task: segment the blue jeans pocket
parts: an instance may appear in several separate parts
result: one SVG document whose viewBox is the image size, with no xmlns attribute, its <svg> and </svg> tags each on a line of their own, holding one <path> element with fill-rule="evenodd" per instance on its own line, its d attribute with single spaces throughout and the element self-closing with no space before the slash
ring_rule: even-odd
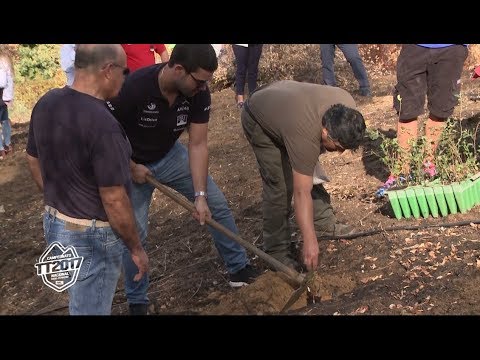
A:
<svg viewBox="0 0 480 360">
<path fill-rule="evenodd" d="M 96 240 L 98 240 L 99 236 L 94 234 L 89 230 L 83 232 L 66 230 L 64 222 L 55 218 L 49 214 L 45 214 L 44 219 L 44 233 L 47 244 L 49 245 L 54 242 L 58 242 L 65 248 L 72 246 L 75 250 L 78 256 L 83 258 L 82 264 L 80 268 L 77 280 L 80 281 L 88 277 L 94 254 L 94 245 Z M 60 255 L 55 253 L 60 251 L 54 251 L 53 255 Z"/>
<path fill-rule="evenodd" d="M 79 257 L 84 257 L 79 271 L 77 281 L 81 281 L 87 278 L 89 274 L 93 258 L 94 248 L 93 241 L 95 241 L 95 237 L 91 235 L 83 234 L 74 234 L 70 235 L 67 233 L 57 234 L 50 232 L 48 236 L 47 242 L 50 244 L 55 241 L 60 243 L 64 247 L 72 246 L 75 249 L 76 253 Z"/>
<path fill-rule="evenodd" d="M 79 275 L 78 276 L 77 281 L 81 281 L 87 278 L 89 275 L 90 268 L 92 263 L 93 255 L 93 246 L 85 246 L 73 245 L 76 250 L 79 257 L 83 257 L 83 261 L 79 271 Z"/>
</svg>

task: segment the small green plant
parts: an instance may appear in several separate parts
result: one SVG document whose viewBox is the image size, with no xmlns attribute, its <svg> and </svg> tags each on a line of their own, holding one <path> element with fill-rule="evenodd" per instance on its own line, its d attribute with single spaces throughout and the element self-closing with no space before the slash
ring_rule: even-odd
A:
<svg viewBox="0 0 480 360">
<path fill-rule="evenodd" d="M 367 129 L 367 135 L 370 140 L 374 141 L 381 138 L 380 148 L 380 152 L 372 151 L 375 155 L 379 157 L 384 164 L 388 169 L 390 173 L 396 177 L 400 176 L 402 174 L 403 162 L 402 160 L 404 156 L 402 150 L 398 144 L 397 138 L 390 138 L 385 135 L 377 130 L 371 130 Z"/>
<path fill-rule="evenodd" d="M 434 179 L 439 179 L 440 183 L 447 184 L 464 180 L 478 172 L 479 168 L 477 161 L 478 147 L 476 143 L 476 137 L 478 126 L 474 131 L 470 130 L 462 129 L 460 122 L 449 119 L 441 136 L 437 150 L 433 159 L 436 169 L 436 176 L 432 179 L 425 171 L 425 163 L 431 153 L 431 145 L 424 136 L 409 141 L 410 150 L 408 153 L 401 149 L 396 138 L 389 138 L 377 131 L 370 131 L 367 133 L 369 138 L 373 140 L 381 138 L 380 150 L 380 154 L 375 153 L 381 160 L 393 176 L 398 177 L 402 174 L 405 178 L 405 185 L 425 185 L 425 183 Z M 410 170 L 407 177 L 404 168 Z"/>
<path fill-rule="evenodd" d="M 382 134 L 382 142 L 380 148 L 383 153 L 382 160 L 389 170 L 391 175 L 398 177 L 402 174 L 403 164 L 403 157 L 404 159 L 403 151 L 399 146 L 397 138 L 388 138 Z"/>
<path fill-rule="evenodd" d="M 425 166 L 425 162 L 430 152 L 431 146 L 424 135 L 416 139 L 411 139 L 409 142 L 411 149 L 410 153 L 406 156 L 406 160 L 408 164 L 408 168 L 410 169 L 411 181 L 415 184 L 420 184 L 428 180 L 424 170 Z"/>
<path fill-rule="evenodd" d="M 367 128 L 366 130 L 366 134 L 365 134 L 370 140 L 374 141 L 380 138 L 380 132 L 378 130 L 374 130 Z"/>
<path fill-rule="evenodd" d="M 445 129 L 442 134 L 435 158 L 434 162 L 436 166 L 438 176 L 441 182 L 445 184 L 453 182 L 461 181 L 475 174 L 479 169 L 477 161 L 477 154 L 476 135 L 478 128 L 474 131 L 460 128 L 462 123 L 449 119 Z"/>
</svg>

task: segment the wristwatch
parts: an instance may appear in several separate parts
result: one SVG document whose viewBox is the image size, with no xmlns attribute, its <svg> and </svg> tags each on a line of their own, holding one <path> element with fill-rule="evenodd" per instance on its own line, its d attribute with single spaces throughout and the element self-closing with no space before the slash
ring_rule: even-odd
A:
<svg viewBox="0 0 480 360">
<path fill-rule="evenodd" d="M 207 192 L 203 191 L 197 191 L 196 193 L 195 191 L 194 197 L 197 198 L 199 196 L 204 196 L 206 200 L 208 196 L 207 197 Z"/>
</svg>

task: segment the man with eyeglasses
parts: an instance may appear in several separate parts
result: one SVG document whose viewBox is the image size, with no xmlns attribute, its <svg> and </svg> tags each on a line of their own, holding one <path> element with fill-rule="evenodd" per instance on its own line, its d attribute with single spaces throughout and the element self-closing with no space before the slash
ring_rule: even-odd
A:
<svg viewBox="0 0 480 360">
<path fill-rule="evenodd" d="M 207 85 L 218 65 L 215 52 L 211 44 L 177 44 L 173 49 L 169 62 L 141 68 L 129 75 L 118 97 L 108 102 L 107 105 L 125 129 L 133 148 L 131 167 L 134 183 L 132 196 L 137 222 L 140 229 L 142 243 L 146 243 L 149 207 L 154 189 L 152 185 L 146 182 L 146 174 L 154 176 L 158 181 L 172 188 L 194 202 L 196 211 L 193 215 L 203 226 L 206 218 L 212 218 L 233 232 L 238 233 L 234 219 L 223 194 L 208 174 L 208 154 L 207 141 L 208 125 L 211 102 L 210 92 Z M 239 287 L 250 283 L 258 274 L 250 264 L 245 249 L 240 245 L 215 229 L 208 227 L 216 247 L 225 263 L 229 274 L 229 284 L 233 287 Z M 143 315 L 147 313 L 148 298 L 147 293 L 149 280 L 146 274 L 139 284 L 131 281 L 131 275 L 137 272 L 136 265 L 125 255 L 124 264 L 126 278 L 125 287 L 131 315 Z M 189 138 L 188 149 L 177 140 L 184 130 L 188 130 Z"/>
<path fill-rule="evenodd" d="M 327 151 L 342 151 L 358 148 L 364 136 L 366 126 L 362 114 L 355 109 L 356 105 L 351 95 L 343 89 L 329 86 L 286 80 L 272 83 L 257 89 L 244 105 L 241 116 L 244 132 L 253 149 L 259 166 L 263 184 L 263 238 L 265 251 L 286 265 L 300 270 L 300 266 L 292 250 L 289 217 L 292 212 L 291 203 L 293 195 L 295 217 L 303 238 L 303 263 L 309 271 L 317 267 L 319 250 L 317 236 L 341 236 L 354 232 L 353 228 L 345 224 L 337 223 L 330 201 L 330 197 L 321 183 L 329 180 L 326 176 L 319 162 L 319 155 Z"/>
<path fill-rule="evenodd" d="M 69 289 L 69 311 L 71 315 L 109 315 L 123 261 L 124 243 L 128 250 L 128 255 L 138 268 L 138 273 L 132 275 L 132 281 L 138 281 L 148 270 L 148 259 L 140 241 L 129 196 L 132 182 L 129 164 L 131 153 L 131 148 L 124 130 L 104 105 L 106 100 L 116 96 L 124 81 L 126 70 L 126 56 L 120 44 L 79 44 L 76 49 L 74 82 L 71 86 L 51 90 L 41 97 L 32 111 L 27 146 L 27 158 L 32 177 L 44 195 L 45 211 L 43 220 L 45 237 L 48 244 L 53 246 L 48 258 L 70 254 L 69 246 L 76 250 L 78 257 L 83 259 L 78 270 L 72 271 L 65 282 L 74 281 Z M 75 271 L 78 276 L 75 281 Z"/>
</svg>

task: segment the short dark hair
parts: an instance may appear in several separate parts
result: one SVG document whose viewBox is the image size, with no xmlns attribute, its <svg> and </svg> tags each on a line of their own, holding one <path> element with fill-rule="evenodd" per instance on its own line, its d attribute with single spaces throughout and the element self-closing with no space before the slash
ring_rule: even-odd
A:
<svg viewBox="0 0 480 360">
<path fill-rule="evenodd" d="M 322 119 L 322 124 L 327 130 L 331 138 L 337 140 L 344 149 L 357 149 L 362 142 L 365 135 L 366 125 L 363 116 L 359 111 L 341 104 L 335 104 L 326 111 Z"/>
<path fill-rule="evenodd" d="M 168 64 L 169 67 L 173 67 L 176 63 L 182 65 L 186 71 L 190 73 L 195 71 L 200 68 L 213 73 L 218 67 L 217 57 L 214 49 L 211 44 L 177 44 L 173 49 Z"/>
</svg>

